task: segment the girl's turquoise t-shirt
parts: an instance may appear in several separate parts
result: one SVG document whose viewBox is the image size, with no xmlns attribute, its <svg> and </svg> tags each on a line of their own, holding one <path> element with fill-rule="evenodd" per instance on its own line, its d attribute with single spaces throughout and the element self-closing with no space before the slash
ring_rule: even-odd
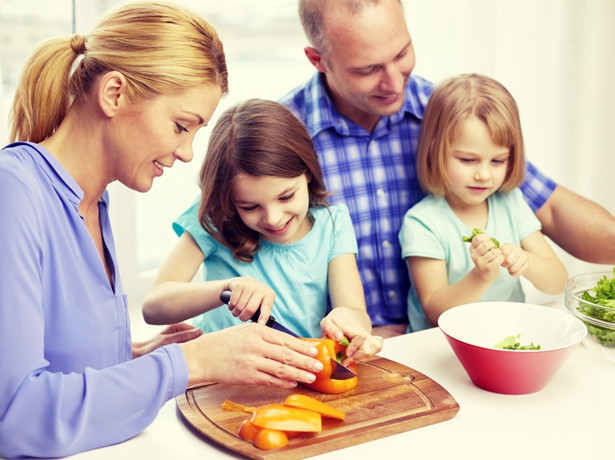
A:
<svg viewBox="0 0 615 460">
<path fill-rule="evenodd" d="M 178 236 L 187 230 L 197 243 L 204 255 L 203 280 L 216 280 L 242 276 L 250 276 L 271 287 L 276 293 L 272 314 L 281 323 L 303 337 L 318 337 L 322 335 L 320 321 L 327 314 L 328 296 L 328 264 L 338 256 L 348 253 L 357 254 L 357 242 L 348 209 L 342 205 L 309 209 L 315 223 L 309 233 L 299 241 L 288 245 L 276 244 L 261 238 L 260 248 L 252 262 L 244 262 L 234 258 L 231 250 L 217 241 L 203 229 L 198 220 L 198 200 L 173 223 L 173 227 Z M 216 331 L 242 322 L 233 316 L 224 304 L 220 307 L 195 317 L 192 323 L 206 332 Z"/>
<path fill-rule="evenodd" d="M 444 198 L 428 195 L 408 211 L 405 215 L 399 235 L 403 258 L 415 256 L 444 260 L 446 264 L 449 285 L 456 283 L 468 273 L 474 266 L 469 250 L 469 243 L 463 243 L 463 236 L 471 236 L 472 230 L 457 217 Z M 525 201 L 519 188 L 508 192 L 493 193 L 488 199 L 488 222 L 485 232 L 496 239 L 502 244 L 509 243 L 519 246 L 522 240 L 542 227 L 540 222 Z M 500 268 L 500 276 L 480 299 L 482 301 L 512 301 L 523 302 L 525 297 L 518 277 L 512 277 L 505 268 Z M 415 331 L 432 327 L 425 315 L 414 287 L 412 285 L 408 293 L 409 331 Z"/>
</svg>

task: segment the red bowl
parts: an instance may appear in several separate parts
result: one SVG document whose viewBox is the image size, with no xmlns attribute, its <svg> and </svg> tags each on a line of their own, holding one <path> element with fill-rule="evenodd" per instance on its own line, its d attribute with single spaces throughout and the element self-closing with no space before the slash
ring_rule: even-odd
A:
<svg viewBox="0 0 615 460">
<path fill-rule="evenodd" d="M 459 306 L 448 310 L 440 316 L 438 324 L 472 382 L 478 387 L 492 392 L 506 394 L 527 394 L 537 392 L 544 388 L 578 344 L 586 337 L 587 329 L 582 322 L 568 313 L 544 306 L 511 302 L 481 302 Z M 541 350 L 512 350 L 496 348 L 495 345 L 510 336 L 519 335 L 520 345 L 540 345 Z"/>
</svg>

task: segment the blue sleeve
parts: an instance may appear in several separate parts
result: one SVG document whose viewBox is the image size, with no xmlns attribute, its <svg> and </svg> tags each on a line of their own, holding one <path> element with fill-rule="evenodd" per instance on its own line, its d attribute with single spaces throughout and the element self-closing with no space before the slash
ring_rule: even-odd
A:
<svg viewBox="0 0 615 460">
<path fill-rule="evenodd" d="M 3 392 L 0 396 L 2 407 L 2 416 L 0 424 L 0 455 L 9 458 L 24 456 L 41 457 L 61 457 L 127 440 L 145 429 L 155 418 L 159 410 L 168 400 L 184 391 L 187 385 L 187 372 L 181 348 L 177 345 L 161 348 L 143 357 L 102 370 L 86 369 L 82 374 L 74 373 L 66 374 L 38 369 L 24 375 L 16 375 L 10 368 L 3 370 L 2 380 L 16 385 L 10 395 L 5 392 L 7 385 L 3 384 Z M 11 346 L 18 354 L 17 347 L 27 346 L 15 336 L 22 331 L 13 329 L 14 333 L 8 335 L 6 327 L 0 326 L 3 350 L 8 350 L 7 342 L 13 339 Z"/>
<path fill-rule="evenodd" d="M 541 230 L 541 224 L 540 222 L 524 198 L 519 189 L 515 189 L 508 193 L 501 194 L 501 195 L 507 203 L 506 205 L 514 218 L 514 224 L 516 228 L 517 235 L 521 241 L 534 232 Z"/>
<path fill-rule="evenodd" d="M 204 231 L 198 222 L 198 210 L 200 202 L 200 195 L 193 202 L 172 224 L 173 229 L 178 237 L 182 235 L 184 231 L 189 231 L 193 235 L 197 233 L 196 231 L 199 227 L 203 231 Z"/>
<path fill-rule="evenodd" d="M 357 255 L 358 251 L 358 247 L 355 233 L 351 218 L 348 209 L 345 205 L 341 204 L 330 208 L 333 213 L 334 233 L 334 240 L 329 257 L 329 262 L 340 255 L 350 253 Z"/>
<path fill-rule="evenodd" d="M 197 244 L 206 258 L 218 249 L 219 244 L 201 225 L 199 221 L 198 214 L 200 202 L 200 195 L 173 223 L 173 228 L 176 234 L 180 237 L 185 231 L 190 234 Z"/>
<path fill-rule="evenodd" d="M 47 357 L 50 352 L 56 352 L 64 346 L 61 336 L 50 340 L 46 333 L 43 281 L 46 274 L 41 269 L 41 263 L 48 255 L 34 198 L 24 179 L 4 168 L 0 173 L 0 210 L 3 220 L 0 231 L 0 456 L 10 458 L 22 456 L 43 457 L 59 457 L 120 442 L 134 436 L 150 424 L 166 401 L 185 390 L 188 378 L 186 365 L 180 346 L 167 346 L 141 358 L 121 363 L 98 370 L 86 367 L 83 372 L 52 371 Z M 62 325 L 66 330 L 81 327 L 77 319 L 69 324 Z M 54 286 L 53 289 L 71 289 L 67 286 Z M 55 350 L 46 350 L 46 343 Z M 47 315 L 49 321 L 58 320 Z"/>
<path fill-rule="evenodd" d="M 434 223 L 424 216 L 418 211 L 419 206 L 416 206 L 407 211 L 403 219 L 401 228 L 399 232 L 399 240 L 401 248 L 401 257 L 404 259 L 413 256 L 423 257 L 442 260 L 446 260 L 446 254 L 442 246 L 440 238 L 435 232 Z"/>
<path fill-rule="evenodd" d="M 557 185 L 554 181 L 540 172 L 534 165 L 527 161 L 524 181 L 520 187 L 526 201 L 534 213 L 541 208 L 550 197 Z"/>
</svg>

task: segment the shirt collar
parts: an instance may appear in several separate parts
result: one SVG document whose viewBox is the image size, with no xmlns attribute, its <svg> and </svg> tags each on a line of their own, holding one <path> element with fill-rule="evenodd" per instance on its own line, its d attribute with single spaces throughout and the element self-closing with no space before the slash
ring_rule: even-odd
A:
<svg viewBox="0 0 615 460">
<path fill-rule="evenodd" d="M 311 137 L 315 137 L 319 132 L 332 128 L 343 135 L 359 135 L 361 130 L 364 135 L 370 135 L 366 130 L 344 116 L 339 114 L 326 90 L 324 80 L 324 74 L 317 72 L 308 82 L 306 86 L 307 101 L 306 106 L 306 121 Z M 392 115 L 381 117 L 376 126 L 390 126 L 398 123 L 408 114 L 422 120 L 424 107 L 415 91 L 412 91 L 412 75 L 405 89 L 404 102 L 399 111 Z"/>
<path fill-rule="evenodd" d="M 71 175 L 67 171 L 61 163 L 47 150 L 38 144 L 30 142 L 16 142 L 5 147 L 5 148 L 16 147 L 21 147 L 31 155 L 34 160 L 41 168 L 53 184 L 55 188 L 63 192 L 70 202 L 74 204 L 76 210 L 84 198 L 84 192 Z M 101 198 L 103 204 L 108 205 L 108 191 L 106 189 Z"/>
</svg>

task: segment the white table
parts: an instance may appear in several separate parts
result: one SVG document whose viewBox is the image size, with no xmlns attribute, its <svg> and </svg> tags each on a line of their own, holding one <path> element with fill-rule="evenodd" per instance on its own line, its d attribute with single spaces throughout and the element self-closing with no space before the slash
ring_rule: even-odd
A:
<svg viewBox="0 0 615 460">
<path fill-rule="evenodd" d="M 481 390 L 473 385 L 438 328 L 384 340 L 381 356 L 401 363 L 423 373 L 441 384 L 459 402 L 460 410 L 454 418 L 447 421 L 314 457 L 320 459 L 360 459 L 391 455 L 395 458 L 424 459 L 513 459 L 518 460 L 537 459 L 610 458 L 615 451 L 613 439 L 613 419 L 615 415 L 615 365 L 607 363 L 581 345 L 569 358 L 544 390 L 530 395 L 500 395 Z M 200 435 L 185 423 L 173 399 L 165 405 L 152 425 L 136 437 L 124 443 L 76 455 L 73 459 L 86 460 L 115 458 L 124 459 L 202 459 L 239 458 L 234 453 L 225 450 Z"/>
</svg>

